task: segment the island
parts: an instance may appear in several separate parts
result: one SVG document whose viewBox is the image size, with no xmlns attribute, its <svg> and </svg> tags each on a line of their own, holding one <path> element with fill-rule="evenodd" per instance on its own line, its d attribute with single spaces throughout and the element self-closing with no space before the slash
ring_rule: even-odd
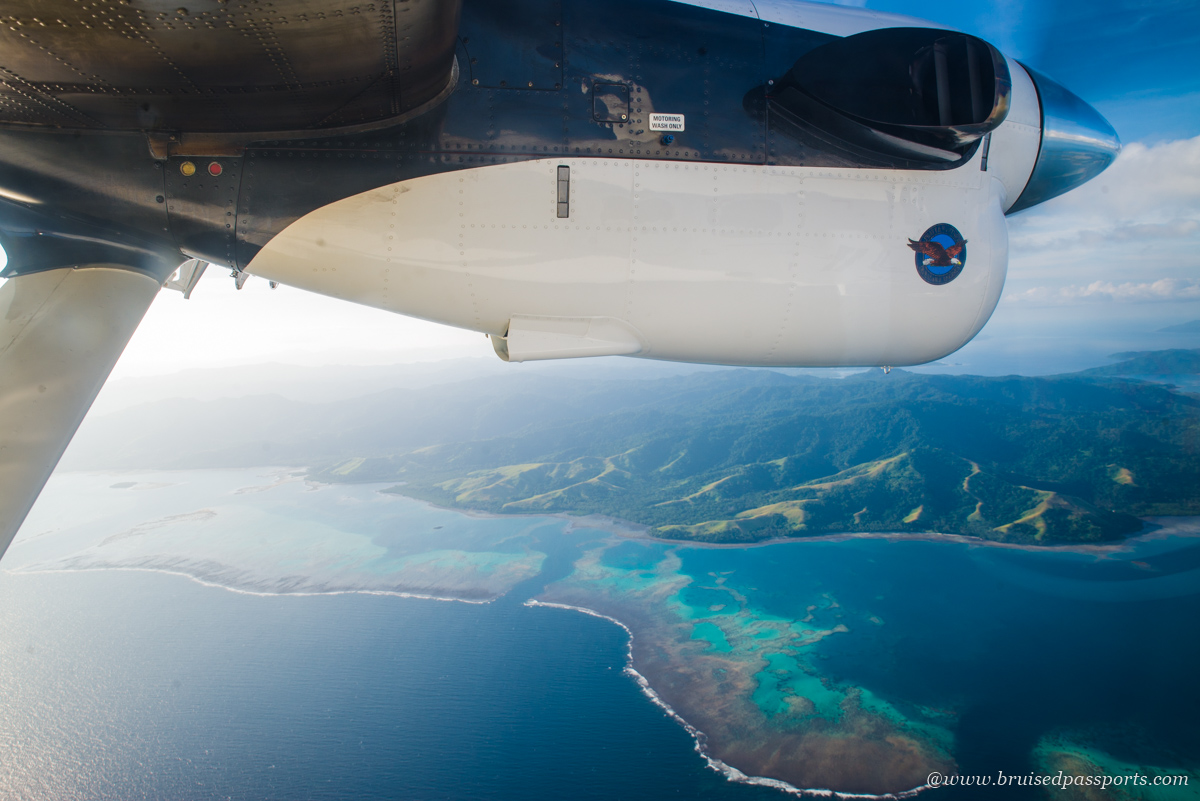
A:
<svg viewBox="0 0 1200 801">
<path fill-rule="evenodd" d="M 560 606 L 610 617 L 631 631 L 630 671 L 647 693 L 690 731 L 712 766 L 733 780 L 799 790 L 830 790 L 842 793 L 907 797 L 922 789 L 930 772 L 954 773 L 952 714 L 928 709 L 903 712 L 866 688 L 836 682 L 819 672 L 814 647 L 826 638 L 850 635 L 851 625 L 881 626 L 882 619 L 842 608 L 835 596 L 803 587 L 806 616 L 800 619 L 771 613 L 754 600 L 754 589 L 740 584 L 738 571 L 690 573 L 679 547 L 615 538 L 585 552 L 568 577 L 550 584 L 532 604 Z"/>
<path fill-rule="evenodd" d="M 262 440 L 223 422 L 188 444 L 150 408 L 103 424 L 80 441 L 106 467 L 151 466 L 173 470 L 132 481 L 118 473 L 101 479 L 104 493 L 169 492 L 180 468 L 243 468 L 212 496 L 200 492 L 203 469 L 188 478 L 196 489 L 158 512 L 73 535 L 42 531 L 17 541 L 10 552 L 22 571 L 125 569 L 170 571 L 241 592 L 288 594 L 362 592 L 479 602 L 527 603 L 535 614 L 592 614 L 629 632 L 627 671 L 643 692 L 690 733 L 708 765 L 733 780 L 798 791 L 903 798 L 924 792 L 929 774 L 978 771 L 962 745 L 965 699 L 991 697 L 982 685 L 942 691 L 955 675 L 890 682 L 888 674 L 929 658 L 927 674 L 953 667 L 980 673 L 1021 654 L 1025 634 L 1050 624 L 1079 598 L 1105 598 L 1105 617 L 1151 598 L 1171 598 L 1155 614 L 1185 620 L 1195 585 L 1187 543 L 1179 560 L 1162 555 L 1156 543 L 1200 537 L 1200 460 L 1200 397 L 1195 392 L 1200 350 L 1123 354 L 1110 366 L 1068 375 L 983 377 L 871 371 L 837 379 L 780 371 L 720 370 L 635 380 L 481 379 L 310 407 L 247 400 L 244 417 L 272 420 Z M 1036 731 L 1014 764 L 1035 773 L 1115 775 L 1132 764 L 1130 747 L 1081 730 Z M 1009 673 L 1040 689 L 1064 678 L 1017 661 Z M 1162 774 L 1196 771 L 1188 754 L 1138 762 Z M 292 465 L 248 477 L 246 468 L 266 452 Z M 1070 663 L 1067 681 L 1094 680 L 1091 665 Z M 1122 629 L 1122 643 L 1151 635 L 1139 623 Z M 131 421 L 149 433 L 121 438 Z M 1045 643 L 1076 633 L 1040 631 Z M 181 442 L 167 458 L 162 442 Z M 1095 646 L 1094 636 L 1068 653 Z"/>
<path fill-rule="evenodd" d="M 738 543 L 849 532 L 937 533 L 1019 544 L 1044 545 L 1114 542 L 1140 530 L 1144 516 L 1200 515 L 1200 463 L 1193 451 L 1200 424 L 1200 398 L 1166 381 L 1164 370 L 1200 372 L 1200 350 L 1125 355 L 1119 364 L 1075 374 L 1044 377 L 987 377 L 868 372 L 837 380 L 765 371 L 703 372 L 663 382 L 624 407 L 604 412 L 602 399 L 568 384 L 564 389 L 580 413 L 501 436 L 423 446 L 403 453 L 357 455 L 314 470 L 310 477 L 330 482 L 399 481 L 392 491 L 445 506 L 504 514 L 556 513 L 605 515 L 644 526 L 652 536 L 674 540 Z"/>
</svg>

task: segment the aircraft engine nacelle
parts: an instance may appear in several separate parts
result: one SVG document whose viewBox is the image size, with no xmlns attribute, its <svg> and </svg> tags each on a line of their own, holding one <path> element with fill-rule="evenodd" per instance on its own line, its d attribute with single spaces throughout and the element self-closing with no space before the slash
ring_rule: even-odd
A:
<svg viewBox="0 0 1200 801">
<path fill-rule="evenodd" d="M 0 26 L 6 76 L 0 83 L 0 242 L 8 256 L 0 305 L 11 325 L 0 331 L 0 431 L 20 447 L 0 448 L 0 473 L 15 476 L 0 493 L 1 554 L 159 286 L 193 287 L 194 280 L 167 281 L 184 261 L 231 267 L 239 288 L 250 274 L 338 298 L 485 333 L 507 361 L 609 355 L 742 365 L 908 365 L 936 360 L 967 343 L 985 324 L 1002 294 L 1008 259 L 1006 214 L 1028 208 L 1093 177 L 1115 157 L 1120 143 L 1096 111 L 1053 81 L 1008 59 L 981 39 L 909 18 L 801 0 L 441 0 L 373 5 L 370 15 L 348 0 L 213 5 L 207 11 L 148 14 L 143 3 L 108 3 L 100 26 L 93 7 L 68 0 L 37 0 L 38 17 L 56 24 Z M 270 47 L 244 33 L 268 30 Z"/>
<path fill-rule="evenodd" d="M 594 74 L 565 77 L 567 97 L 588 100 L 584 110 L 617 147 L 566 146 L 556 155 L 443 171 L 385 185 L 314 210 L 272 237 L 246 268 L 252 274 L 337 297 L 490 334 L 499 356 L 511 361 L 616 354 L 671 360 L 748 365 L 911 365 L 939 359 L 964 345 L 985 325 L 1001 296 L 1008 259 L 1006 213 L 1057 195 L 1101 170 L 1119 146 L 1101 117 L 1057 84 L 1030 72 L 976 37 L 935 28 L 889 27 L 811 43 L 769 82 L 734 73 L 693 81 L 654 81 L 654 74 L 679 65 L 642 64 L 646 78 L 629 77 L 591 55 Z M 696 160 L 678 146 L 704 142 L 714 156 Z M 760 52 L 758 27 L 747 29 L 747 52 Z M 520 141 L 519 119 L 510 116 L 513 141 Z M 710 29 L 695 37 L 715 49 Z"/>
<path fill-rule="evenodd" d="M 962 171 L 908 173 L 894 170 L 797 168 L 734 164 L 694 164 L 598 158 L 541 159 L 418 178 L 338 201 L 292 224 L 268 243 L 247 269 L 255 275 L 324 294 L 491 334 L 501 355 L 512 361 L 617 354 L 686 361 L 778 365 L 900 365 L 932 361 L 960 347 L 984 325 L 1000 295 L 1007 265 L 1006 188 L 978 165 L 980 154 Z M 909 248 L 909 240 L 962 243 L 962 250 L 936 264 Z M 569 197 L 569 217 L 558 217 L 558 197 Z"/>
</svg>

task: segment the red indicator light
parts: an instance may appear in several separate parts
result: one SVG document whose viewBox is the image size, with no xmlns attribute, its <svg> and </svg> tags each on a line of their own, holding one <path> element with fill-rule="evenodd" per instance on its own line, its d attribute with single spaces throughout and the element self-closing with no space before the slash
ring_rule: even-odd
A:
<svg viewBox="0 0 1200 801">
<path fill-rule="evenodd" d="M 221 165 L 217 162 L 213 161 L 208 166 L 208 170 L 209 174 L 215 177 L 220 175 L 223 171 Z"/>
</svg>

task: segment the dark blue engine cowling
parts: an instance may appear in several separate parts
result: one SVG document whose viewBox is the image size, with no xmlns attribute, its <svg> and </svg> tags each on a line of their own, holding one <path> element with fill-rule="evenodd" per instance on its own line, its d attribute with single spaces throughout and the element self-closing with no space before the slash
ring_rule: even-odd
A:
<svg viewBox="0 0 1200 801">
<path fill-rule="evenodd" d="M 1040 148 L 1032 174 L 1022 193 L 1008 213 L 1013 213 L 1033 206 L 1071 190 L 1096 176 L 1111 164 L 1120 152 L 1121 144 L 1115 131 L 1105 118 L 1090 105 L 1055 81 L 1023 64 L 1035 84 L 1041 109 L 1042 129 Z"/>
</svg>

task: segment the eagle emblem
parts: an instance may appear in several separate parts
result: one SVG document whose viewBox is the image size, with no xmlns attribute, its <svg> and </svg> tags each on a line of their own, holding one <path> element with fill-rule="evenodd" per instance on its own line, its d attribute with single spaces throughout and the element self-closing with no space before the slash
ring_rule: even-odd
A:
<svg viewBox="0 0 1200 801">
<path fill-rule="evenodd" d="M 967 254 L 967 242 L 956 228 L 946 223 L 940 223 L 930 227 L 918 240 L 908 239 L 908 247 L 915 252 L 915 264 L 918 274 L 928 283 L 936 285 L 944 285 L 955 279 L 961 272 L 966 262 Z"/>
</svg>

